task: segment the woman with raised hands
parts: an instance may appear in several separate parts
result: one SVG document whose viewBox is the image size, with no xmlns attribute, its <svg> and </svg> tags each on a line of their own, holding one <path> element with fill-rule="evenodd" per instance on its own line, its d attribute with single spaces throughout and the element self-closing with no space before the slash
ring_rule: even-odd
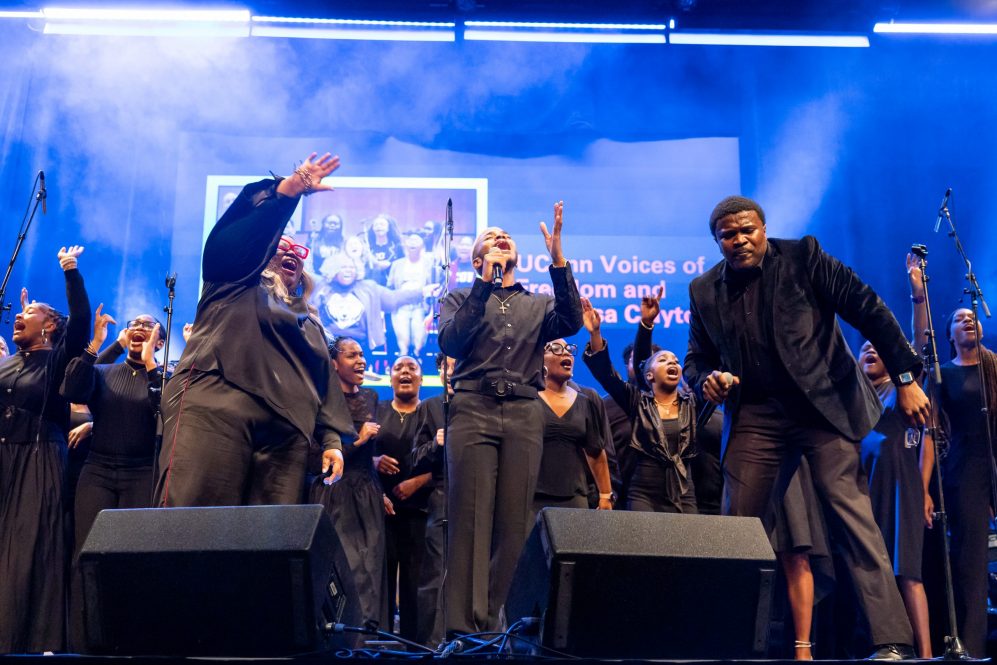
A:
<svg viewBox="0 0 997 665">
<path fill-rule="evenodd" d="M 307 301 L 315 283 L 302 267 L 310 251 L 282 234 L 302 195 L 333 189 L 321 180 L 339 167 L 339 157 L 313 154 L 290 177 L 267 179 L 247 185 L 213 228 L 205 244 L 203 254 L 203 287 L 191 335 L 163 397 L 164 429 L 156 503 L 164 507 L 296 503 L 303 498 L 309 442 L 313 439 L 323 450 L 321 463 L 330 483 L 342 473 L 342 436 L 355 436 L 342 395 L 332 378 L 326 338 L 314 308 Z"/>
<path fill-rule="evenodd" d="M 15 316 L 12 340 L 18 351 L 0 364 L 0 581 L 0 653 L 33 653 L 63 650 L 65 639 L 65 550 L 62 493 L 70 410 L 68 402 L 58 392 L 69 360 L 81 353 L 87 344 L 91 315 L 88 297 L 77 265 L 83 246 L 62 247 L 57 256 L 65 277 L 69 317 L 48 304 L 29 301 L 26 288 L 21 290 L 21 312 Z"/>
</svg>

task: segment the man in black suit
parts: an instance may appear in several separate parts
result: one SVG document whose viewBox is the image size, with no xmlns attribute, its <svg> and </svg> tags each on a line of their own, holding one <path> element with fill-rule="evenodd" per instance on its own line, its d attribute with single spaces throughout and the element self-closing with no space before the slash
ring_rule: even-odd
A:
<svg viewBox="0 0 997 665">
<path fill-rule="evenodd" d="M 824 499 L 877 647 L 874 659 L 912 658 L 912 634 L 880 532 L 874 520 L 860 465 L 858 441 L 875 426 L 881 410 L 875 392 L 850 353 L 836 319 L 837 314 L 874 343 L 898 388 L 897 404 L 914 425 L 923 425 L 929 410 L 928 401 L 915 379 L 922 363 L 882 300 L 846 266 L 823 251 L 812 236 L 797 240 L 767 239 L 764 213 L 757 203 L 744 197 L 727 197 L 712 212 L 709 227 L 725 259 L 690 284 L 690 336 L 684 371 L 687 382 L 705 399 L 725 406 L 724 441 L 725 514 L 763 517 L 773 492 L 782 495 L 803 454 L 811 464 L 815 485 Z"/>
</svg>

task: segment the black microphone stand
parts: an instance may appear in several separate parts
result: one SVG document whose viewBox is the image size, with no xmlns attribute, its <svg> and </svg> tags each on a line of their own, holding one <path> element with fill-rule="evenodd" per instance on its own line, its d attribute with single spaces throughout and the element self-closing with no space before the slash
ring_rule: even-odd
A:
<svg viewBox="0 0 997 665">
<path fill-rule="evenodd" d="M 948 207 L 941 209 L 950 229 L 948 235 L 953 238 L 956 249 L 966 266 L 965 278 L 970 285 L 962 291 L 970 297 L 973 320 L 976 328 L 975 347 L 977 354 L 977 366 L 980 389 L 981 411 L 984 417 L 987 448 L 990 453 L 989 456 L 991 483 L 991 506 L 997 506 L 997 466 L 993 453 L 993 433 L 991 429 L 989 406 L 989 398 L 983 364 L 982 332 L 979 322 L 979 311 L 981 307 L 985 316 L 991 319 L 991 314 L 969 259 L 958 235 Z"/>
<path fill-rule="evenodd" d="M 164 393 L 169 369 L 169 365 L 170 343 L 172 335 L 172 323 L 174 308 L 176 273 L 168 274 L 165 280 L 165 284 L 168 290 L 168 304 L 162 309 L 166 315 L 166 329 L 164 339 L 163 370 L 161 380 L 161 398 Z"/>
<path fill-rule="evenodd" d="M 449 294 L 452 262 L 452 245 L 454 226 L 452 198 L 448 198 L 446 209 L 446 220 L 443 238 L 443 250 L 444 262 L 441 266 L 443 270 L 443 286 L 437 302 L 435 315 L 438 330 L 441 315 L 442 303 Z M 449 429 L 449 414 L 451 402 L 451 396 L 449 388 L 449 362 L 445 356 L 440 373 L 440 377 L 443 388 L 443 435 L 445 448 Z M 443 521 L 444 544 L 442 556 L 442 571 L 440 592 L 437 597 L 437 613 L 445 612 L 445 607 L 443 603 L 443 588 L 446 582 L 448 568 L 449 514 Z M 444 487 L 448 486 L 448 470 L 445 449 L 443 459 L 444 475 Z"/>
<path fill-rule="evenodd" d="M 939 521 L 942 537 L 943 567 L 947 610 L 950 633 L 944 637 L 945 649 L 942 660 L 967 660 L 971 659 L 959 637 L 954 597 L 951 563 L 950 541 L 939 451 L 939 429 L 936 418 L 938 413 L 934 407 L 930 411 L 927 431 L 931 437 L 935 451 L 934 472 L 939 502 L 933 517 Z M 929 372 L 928 393 L 934 406 L 939 404 L 940 390 L 942 380 L 937 350 L 936 336 L 932 320 L 926 268 L 927 249 L 924 245 L 916 244 L 911 247 L 911 251 L 918 259 L 927 318 L 927 329 L 922 331 L 926 342 L 922 350 L 925 364 Z"/>
<path fill-rule="evenodd" d="M 176 272 L 167 275 L 165 282 L 168 292 L 168 304 L 162 308 L 167 315 L 166 328 L 164 338 L 164 349 L 159 391 L 159 408 L 156 414 L 157 432 L 155 439 L 155 449 L 153 461 L 153 484 L 152 491 L 154 496 L 160 473 L 159 459 L 163 437 L 165 430 L 165 423 L 162 417 L 162 402 L 165 392 L 169 369 L 169 356 L 172 331 L 173 306 L 175 295 Z"/>
<path fill-rule="evenodd" d="M 34 181 L 31 197 L 29 198 L 30 217 L 27 207 L 20 227 L 14 249 L 2 281 L 0 285 L 0 313 L 6 313 L 9 323 L 9 313 L 12 307 L 11 303 L 5 303 L 6 292 L 10 278 L 21 248 L 29 230 L 39 205 L 47 199 L 47 192 L 44 187 L 38 188 L 41 171 Z M 35 200 L 32 208 L 30 200 Z"/>
</svg>

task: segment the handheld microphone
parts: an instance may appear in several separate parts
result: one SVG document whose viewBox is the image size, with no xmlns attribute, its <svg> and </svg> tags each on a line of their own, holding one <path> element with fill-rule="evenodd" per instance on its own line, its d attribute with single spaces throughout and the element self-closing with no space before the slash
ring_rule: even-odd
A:
<svg viewBox="0 0 997 665">
<path fill-rule="evenodd" d="M 39 197 L 41 201 L 43 211 L 43 215 L 47 213 L 47 192 L 45 182 L 45 177 L 43 169 L 42 171 L 39 171 L 39 178 L 40 182 Z"/>
<path fill-rule="evenodd" d="M 503 271 L 501 267 L 497 265 L 492 267 L 493 277 L 493 284 L 497 286 L 501 286 L 502 284 Z"/>
<path fill-rule="evenodd" d="M 934 228 L 935 234 L 939 231 L 941 224 L 943 218 L 947 212 L 947 208 L 951 193 L 952 193 L 952 188 L 948 188 L 939 207 L 939 209 Z"/>
</svg>

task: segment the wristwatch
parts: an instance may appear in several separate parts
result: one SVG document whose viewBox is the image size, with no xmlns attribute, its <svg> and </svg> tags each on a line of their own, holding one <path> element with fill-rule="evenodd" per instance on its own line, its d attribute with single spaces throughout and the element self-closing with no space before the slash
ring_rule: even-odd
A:
<svg viewBox="0 0 997 665">
<path fill-rule="evenodd" d="M 911 384 L 915 382 L 915 378 L 914 374 L 910 371 L 906 371 L 896 376 L 893 381 L 898 387 L 905 386 Z"/>
</svg>

